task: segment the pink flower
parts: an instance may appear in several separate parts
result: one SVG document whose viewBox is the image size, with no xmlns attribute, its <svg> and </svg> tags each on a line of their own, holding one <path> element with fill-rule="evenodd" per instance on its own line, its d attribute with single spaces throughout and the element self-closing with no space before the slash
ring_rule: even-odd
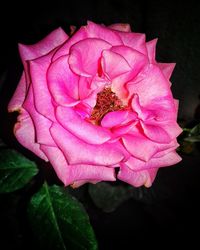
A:
<svg viewBox="0 0 200 250">
<path fill-rule="evenodd" d="M 132 32 L 128 24 L 116 24 L 106 27 L 89 21 L 87 26 L 83 26 L 69 38 L 61 28 L 54 31 L 41 41 L 33 45 L 19 45 L 19 50 L 24 67 L 24 71 L 18 86 L 9 104 L 9 111 L 19 111 L 18 120 L 14 128 L 14 132 L 18 141 L 24 146 L 46 161 L 50 161 L 58 176 L 65 185 L 71 185 L 77 187 L 87 182 L 95 183 L 101 181 L 113 181 L 117 178 L 137 187 L 143 185 L 149 188 L 155 178 L 158 168 L 177 164 L 181 159 L 175 150 L 178 146 L 176 138 L 182 132 L 176 121 L 177 117 L 178 101 L 173 99 L 169 79 L 176 64 L 157 63 L 155 59 L 155 50 L 157 39 L 145 43 L 145 35 Z M 115 168 L 119 169 L 118 174 Z"/>
</svg>

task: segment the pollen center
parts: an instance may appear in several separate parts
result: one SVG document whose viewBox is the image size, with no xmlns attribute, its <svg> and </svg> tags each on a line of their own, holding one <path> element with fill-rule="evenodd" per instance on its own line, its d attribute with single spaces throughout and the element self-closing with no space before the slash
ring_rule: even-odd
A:
<svg viewBox="0 0 200 250">
<path fill-rule="evenodd" d="M 104 88 L 101 92 L 97 94 L 97 99 L 96 104 L 89 119 L 92 123 L 96 125 L 100 125 L 100 123 L 104 116 L 109 112 L 126 109 L 122 102 L 117 96 L 114 92 L 112 92 L 111 88 Z"/>
</svg>

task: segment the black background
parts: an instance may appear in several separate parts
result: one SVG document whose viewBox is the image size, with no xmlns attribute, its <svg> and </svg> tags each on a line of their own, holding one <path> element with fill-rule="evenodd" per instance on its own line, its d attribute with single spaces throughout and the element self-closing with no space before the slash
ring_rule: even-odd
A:
<svg viewBox="0 0 200 250">
<path fill-rule="evenodd" d="M 60 25 L 65 31 L 69 33 L 69 26 L 75 24 L 78 28 L 89 20 L 107 25 L 119 22 L 130 23 L 133 31 L 147 34 L 147 41 L 159 37 L 157 48 L 157 60 L 164 62 L 173 62 L 177 63 L 172 79 L 172 89 L 174 96 L 180 100 L 179 122 L 186 125 L 196 124 L 199 120 L 199 115 L 194 116 L 195 110 L 199 104 L 200 84 L 200 7 L 198 1 L 152 1 L 118 0 L 108 1 L 104 0 L 90 1 L 62 1 L 56 0 L 47 2 L 41 1 L 8 1 L 0 4 L 0 94 L 0 136 L 8 145 L 28 154 L 16 141 L 12 134 L 13 118 L 7 114 L 6 107 L 15 89 L 22 70 L 17 48 L 17 43 L 31 44 L 36 42 Z M 196 151 L 189 155 L 183 155 L 183 161 L 176 166 L 160 170 L 152 188 L 146 191 L 141 199 L 132 199 L 122 204 L 115 212 L 106 214 L 93 207 L 87 208 L 99 242 L 100 249 L 134 249 L 138 247 L 160 247 L 161 249 L 186 246 L 193 248 L 199 237 L 199 196 L 200 162 L 198 146 Z M 18 219 L 12 219 L 16 216 L 24 216 L 14 209 L 15 203 L 10 197 L 1 196 L 0 208 L 1 212 L 0 225 L 2 233 L 0 235 L 0 249 L 29 249 L 30 236 L 24 232 L 24 224 L 18 226 Z"/>
</svg>

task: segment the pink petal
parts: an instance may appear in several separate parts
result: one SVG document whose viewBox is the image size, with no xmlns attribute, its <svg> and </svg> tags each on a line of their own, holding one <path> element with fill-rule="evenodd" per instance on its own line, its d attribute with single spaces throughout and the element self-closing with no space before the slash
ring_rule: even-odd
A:
<svg viewBox="0 0 200 250">
<path fill-rule="evenodd" d="M 138 94 L 141 106 L 147 106 L 152 103 L 155 98 L 167 96 L 172 98 L 172 94 L 168 82 L 160 70 L 156 65 L 150 64 L 148 69 L 147 71 L 145 70 L 134 79 L 134 81 L 128 83 L 127 85 L 127 89 L 129 90 L 131 96 L 134 92 L 134 94 Z M 142 74 L 142 78 L 141 80 L 141 76 Z M 139 78 L 140 80 L 136 79 Z"/>
<path fill-rule="evenodd" d="M 146 162 L 136 158 L 132 157 L 129 158 L 125 163 L 126 166 L 135 171 L 148 169 L 153 168 L 167 167 L 168 166 L 174 165 L 181 161 L 181 157 L 177 154 L 175 150 L 172 151 L 167 153 L 167 154 L 162 155 L 161 157 L 153 157 L 148 161 Z"/>
<path fill-rule="evenodd" d="M 156 63 L 156 48 L 157 40 L 159 39 L 154 39 L 146 43 L 147 50 L 150 63 Z"/>
<path fill-rule="evenodd" d="M 102 25 L 96 24 L 90 21 L 88 21 L 88 26 L 87 24 L 86 28 L 88 35 L 88 37 L 93 38 L 98 38 L 103 40 L 113 45 L 113 46 L 117 45 L 121 45 L 123 44 L 120 37 L 112 30 Z"/>
<path fill-rule="evenodd" d="M 130 24 L 124 23 L 118 23 L 110 25 L 107 27 L 117 31 L 127 32 L 131 32 L 131 29 Z"/>
<path fill-rule="evenodd" d="M 119 125 L 119 126 L 134 120 L 138 117 L 137 116 L 135 113 L 128 111 L 113 111 L 115 112 L 110 112 L 106 114 L 103 118 L 101 122 L 101 126 L 108 128 L 114 127 Z"/>
<path fill-rule="evenodd" d="M 176 63 L 158 63 L 159 68 L 160 68 L 167 80 L 169 80 L 175 67 Z"/>
<path fill-rule="evenodd" d="M 49 131 L 50 128 L 52 124 L 52 122 L 48 119 L 36 111 L 34 102 L 33 97 L 33 93 L 32 86 L 30 86 L 29 89 L 26 99 L 23 105 L 23 108 L 28 112 L 32 119 L 34 125 L 35 131 L 35 140 L 40 144 L 45 144 L 51 146 L 55 146 L 55 144 L 53 140 Z"/>
<path fill-rule="evenodd" d="M 31 45 L 27 45 L 19 44 L 19 49 L 22 60 L 24 62 L 28 60 L 32 60 L 42 56 L 48 53 L 52 50 L 60 45 L 68 39 L 68 37 L 66 33 L 64 32 L 62 28 L 57 28 L 59 29 L 54 30 L 43 39 L 35 44 Z"/>
<path fill-rule="evenodd" d="M 101 62 L 104 74 L 106 74 L 111 80 L 116 77 L 122 74 L 131 70 L 131 68 L 128 64 L 128 63 L 124 57 L 118 54 L 108 50 L 104 50 L 102 54 L 102 57 Z"/>
<path fill-rule="evenodd" d="M 61 57 L 53 62 L 50 66 L 47 73 L 47 81 L 50 92 L 53 98 L 57 103 L 62 105 L 65 106 L 73 106 L 79 102 L 78 87 L 79 77 L 70 70 L 68 62 L 68 56 L 61 56 Z"/>
<path fill-rule="evenodd" d="M 73 45 L 70 50 L 69 60 L 69 64 L 72 71 L 77 74 L 80 75 L 87 77 L 93 76 L 97 74 L 99 63 L 98 63 L 101 56 L 102 51 L 111 47 L 111 45 L 107 42 L 101 39 L 92 38 L 88 38 L 83 40 L 82 40 Z"/>
<path fill-rule="evenodd" d="M 41 145 L 41 149 L 45 154 L 53 167 L 59 179 L 63 182 L 65 186 L 68 185 L 69 181 L 71 180 L 69 172 L 69 166 L 62 152 L 56 147 L 52 147 L 44 145 Z"/>
<path fill-rule="evenodd" d="M 148 161 L 155 153 L 159 151 L 159 150 L 158 146 L 155 143 L 141 135 L 137 134 L 134 134 L 130 135 L 123 135 L 122 139 L 125 147 L 128 151 L 132 155 L 137 158 L 143 161 Z"/>
<path fill-rule="evenodd" d="M 85 164 L 76 164 L 74 165 L 69 165 L 69 179 L 67 185 L 72 184 L 75 182 L 79 181 L 90 180 L 90 181 L 94 180 L 95 182 L 100 181 L 114 181 L 116 180 L 115 176 L 115 172 L 114 168 L 104 167 L 106 166 L 100 166 Z"/>
<path fill-rule="evenodd" d="M 158 124 L 153 125 L 149 123 L 145 122 L 140 122 L 141 125 L 143 129 L 145 135 L 151 140 L 155 142 L 162 143 L 171 143 L 169 142 L 173 139 L 170 136 L 163 127 L 158 125 Z"/>
<path fill-rule="evenodd" d="M 123 32 L 115 31 L 120 37 L 124 45 L 138 51 L 139 52 L 145 55 L 147 55 L 147 52 L 145 40 L 145 34 L 129 32 Z"/>
<path fill-rule="evenodd" d="M 132 77 L 135 77 L 139 72 L 148 62 L 148 61 L 147 57 L 143 54 L 139 52 L 138 51 L 126 46 L 115 46 L 111 48 L 111 52 L 112 51 L 124 57 L 128 63 L 134 73 L 133 72 Z"/>
<path fill-rule="evenodd" d="M 84 39 L 88 38 L 88 33 L 87 35 L 86 29 L 83 25 L 79 30 L 74 33 L 62 46 L 56 51 L 52 58 L 52 61 L 54 61 L 58 59 L 59 57 L 64 56 L 69 54 L 69 49 L 70 51 L 71 46 L 80 41 Z"/>
<path fill-rule="evenodd" d="M 20 110 L 25 99 L 27 87 L 26 84 L 25 73 L 23 72 L 19 82 L 15 91 L 8 105 L 8 111 L 11 112 L 18 111 Z"/>
<path fill-rule="evenodd" d="M 39 58 L 33 61 L 30 61 L 30 71 L 33 89 L 34 98 L 35 102 L 35 107 L 37 111 L 39 113 L 53 121 L 55 121 L 54 111 L 54 107 L 53 107 L 51 95 L 48 88 L 46 76 L 47 75 L 47 71 L 51 63 L 52 53 L 50 53 L 45 56 Z"/>
<path fill-rule="evenodd" d="M 40 150 L 40 144 L 36 143 L 35 140 L 35 129 L 32 121 L 28 113 L 23 109 L 21 109 L 21 113 L 18 117 L 18 122 L 15 124 L 14 129 L 14 133 L 17 139 L 20 143 L 22 145 L 26 148 L 33 152 L 36 155 L 42 159 L 46 161 L 48 161 L 48 159 L 44 153 Z"/>
<path fill-rule="evenodd" d="M 114 165 L 120 162 L 124 157 L 124 153 L 120 144 L 116 142 L 114 143 L 105 143 L 101 145 L 96 145 L 88 144 L 78 138 L 70 133 L 62 127 L 58 125 L 54 124 L 50 131 L 54 140 L 58 146 L 64 154 L 70 164 L 79 164 L 100 165 L 107 166 Z"/>
<path fill-rule="evenodd" d="M 109 140 L 111 137 L 110 131 L 106 129 L 99 126 L 94 125 L 82 119 L 81 118 L 72 108 L 68 108 L 59 106 L 56 110 L 56 116 L 58 120 L 64 128 L 65 128 L 80 139 L 87 143 L 94 144 L 101 144 Z"/>
<path fill-rule="evenodd" d="M 138 171 L 134 171 L 129 168 L 125 166 L 122 166 L 120 169 L 120 170 L 117 177 L 119 179 L 130 184 L 135 187 L 139 187 L 143 185 L 147 186 L 145 187 L 150 187 L 156 176 L 157 170 L 156 168 L 154 169 Z"/>
</svg>

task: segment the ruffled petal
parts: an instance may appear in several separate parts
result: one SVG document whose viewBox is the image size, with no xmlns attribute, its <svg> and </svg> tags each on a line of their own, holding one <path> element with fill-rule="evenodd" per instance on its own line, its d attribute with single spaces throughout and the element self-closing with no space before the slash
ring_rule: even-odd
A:
<svg viewBox="0 0 200 250">
<path fill-rule="evenodd" d="M 52 58 L 52 61 L 54 61 L 58 59 L 59 57 L 64 56 L 69 54 L 69 49 L 70 51 L 71 46 L 80 41 L 84 39 L 88 38 L 88 34 L 87 34 L 85 26 L 83 26 L 77 31 L 62 45 L 61 46 L 55 53 Z"/>
<path fill-rule="evenodd" d="M 25 73 L 23 72 L 19 82 L 15 91 L 8 105 L 8 111 L 11 112 L 18 111 L 20 110 L 25 99 L 27 87 L 25 76 Z"/>
<path fill-rule="evenodd" d="M 122 166 L 121 166 L 120 170 L 117 176 L 117 178 L 135 187 L 139 187 L 145 185 L 143 186 L 149 187 L 151 186 L 156 176 L 157 172 L 158 169 L 154 168 L 155 169 L 144 170 L 138 171 L 134 171 L 124 165 Z"/>
<path fill-rule="evenodd" d="M 153 155 L 159 151 L 158 146 L 153 142 L 147 138 L 139 134 L 134 134 L 130 135 L 123 135 L 122 138 L 123 143 L 125 147 L 128 151 L 132 155 L 137 158 L 143 161 L 148 161 Z"/>
<path fill-rule="evenodd" d="M 58 146 L 64 154 L 70 164 L 81 164 L 98 165 L 107 166 L 114 165 L 118 163 L 125 157 L 123 150 L 119 142 L 111 143 L 105 143 L 101 145 L 96 145 L 88 144 L 78 138 L 59 125 L 54 124 L 50 130 L 51 133 L 54 140 Z"/>
<path fill-rule="evenodd" d="M 128 111 L 116 111 L 107 113 L 103 118 L 101 122 L 101 126 L 108 128 L 111 128 L 116 126 L 120 126 L 127 123 L 131 121 L 134 121 L 137 117 L 136 113 Z"/>
<path fill-rule="evenodd" d="M 64 32 L 62 28 L 59 28 L 53 31 L 43 39 L 35 44 L 31 45 L 27 45 L 19 44 L 19 50 L 22 61 L 24 62 L 28 60 L 32 60 L 42 56 L 48 53 L 52 50 L 60 45 L 68 39 L 68 35 Z"/>
<path fill-rule="evenodd" d="M 150 63 L 156 63 L 156 57 L 155 59 L 156 55 L 156 46 L 158 39 L 154 39 L 146 43 L 147 50 L 148 54 L 148 56 Z"/>
<path fill-rule="evenodd" d="M 67 185 L 72 184 L 75 182 L 80 181 L 90 180 L 90 181 L 94 180 L 95 182 L 100 181 L 114 181 L 116 180 L 115 176 L 115 172 L 114 168 L 104 167 L 106 166 L 100 166 L 85 164 L 76 164 L 74 165 L 69 165 L 69 177 Z"/>
<path fill-rule="evenodd" d="M 125 32 L 115 31 L 120 37 L 122 41 L 122 44 L 140 52 L 141 53 L 145 55 L 147 55 L 147 50 L 145 40 L 146 39 L 145 34 L 129 32 Z"/>
<path fill-rule="evenodd" d="M 55 146 L 55 144 L 53 140 L 49 131 L 50 128 L 52 124 L 52 122 L 48 119 L 36 111 L 34 102 L 33 97 L 33 95 L 32 86 L 30 85 L 28 93 L 26 97 L 26 99 L 23 105 L 23 108 L 28 112 L 32 119 L 35 129 L 35 139 L 37 143 L 51 146 Z"/>
<path fill-rule="evenodd" d="M 109 140 L 111 137 L 110 131 L 106 129 L 99 126 L 94 125 L 84 120 L 71 108 L 67 108 L 59 106 L 56 110 L 56 116 L 61 125 L 73 134 L 77 136 L 79 138 L 87 143 L 94 144 L 101 144 Z"/>
<path fill-rule="evenodd" d="M 48 68 L 51 63 L 52 53 L 50 53 L 45 56 L 39 58 L 33 61 L 30 61 L 30 71 L 33 89 L 34 99 L 35 103 L 35 107 L 38 113 L 39 113 L 53 121 L 55 121 L 54 111 L 54 107 L 53 107 L 51 95 L 48 88 L 47 81 L 46 77 Z"/>
<path fill-rule="evenodd" d="M 117 45 L 121 45 L 123 44 L 121 39 L 118 35 L 117 33 L 112 30 L 102 25 L 97 24 L 90 21 L 87 21 L 88 25 L 86 26 L 87 34 L 88 32 L 88 37 L 93 38 L 98 38 L 103 40 L 113 45 L 113 46 Z"/>
<path fill-rule="evenodd" d="M 168 82 L 160 70 L 158 66 L 151 64 L 150 63 L 148 70 L 144 69 L 144 70 L 145 71 L 140 74 L 132 81 L 127 84 L 127 88 L 129 91 L 130 95 L 134 94 L 138 94 L 140 102 L 140 103 L 143 107 L 147 106 L 153 102 L 153 100 L 159 97 L 161 98 L 165 96 L 167 96 L 172 99 L 172 94 Z"/>
<path fill-rule="evenodd" d="M 169 166 L 174 165 L 181 161 L 181 157 L 176 153 L 176 151 L 171 149 L 172 151 L 159 157 L 153 157 L 148 161 L 146 162 L 136 158 L 132 157 L 129 158 L 125 163 L 127 167 L 135 171 L 144 170 L 154 168 L 166 167 Z"/>
<path fill-rule="evenodd" d="M 45 154 L 53 167 L 59 179 L 63 182 L 65 186 L 68 185 L 71 180 L 69 170 L 69 166 L 61 150 L 56 147 L 50 147 L 45 145 L 41 145 L 41 149 Z"/>
<path fill-rule="evenodd" d="M 78 103 L 79 103 L 79 96 L 78 89 L 79 77 L 70 70 L 68 62 L 68 56 L 62 56 L 51 64 L 48 70 L 47 75 L 47 81 L 50 92 L 54 100 L 59 104 L 65 106 L 73 106 Z"/>
<path fill-rule="evenodd" d="M 35 129 L 32 121 L 31 118 L 27 112 L 23 109 L 21 109 L 20 114 L 18 117 L 18 122 L 15 124 L 14 129 L 14 133 L 17 139 L 20 143 L 22 145 L 26 148 L 33 152 L 36 155 L 42 159 L 46 161 L 48 161 L 48 159 L 45 154 L 41 151 L 40 146 L 40 144 L 36 143 L 35 140 Z"/>
<path fill-rule="evenodd" d="M 92 38 L 89 38 L 82 40 L 73 45 L 70 50 L 69 60 L 69 64 L 72 71 L 77 74 L 80 75 L 87 77 L 93 76 L 97 74 L 98 69 L 99 65 L 99 60 L 101 56 L 102 51 L 111 47 L 111 45 L 107 42 L 101 39 Z"/>
<path fill-rule="evenodd" d="M 124 23 L 117 23 L 107 26 L 108 28 L 118 31 L 127 32 L 131 32 L 131 29 L 130 24 Z"/>
<path fill-rule="evenodd" d="M 102 54 L 101 62 L 103 71 L 106 76 L 108 76 L 108 78 L 112 80 L 114 78 L 122 74 L 131 70 L 131 68 L 128 63 L 124 57 L 114 52 L 108 50 L 104 50 Z"/>
<path fill-rule="evenodd" d="M 167 80 L 169 80 L 175 67 L 176 63 L 158 63 L 159 68 L 160 68 Z"/>
</svg>

